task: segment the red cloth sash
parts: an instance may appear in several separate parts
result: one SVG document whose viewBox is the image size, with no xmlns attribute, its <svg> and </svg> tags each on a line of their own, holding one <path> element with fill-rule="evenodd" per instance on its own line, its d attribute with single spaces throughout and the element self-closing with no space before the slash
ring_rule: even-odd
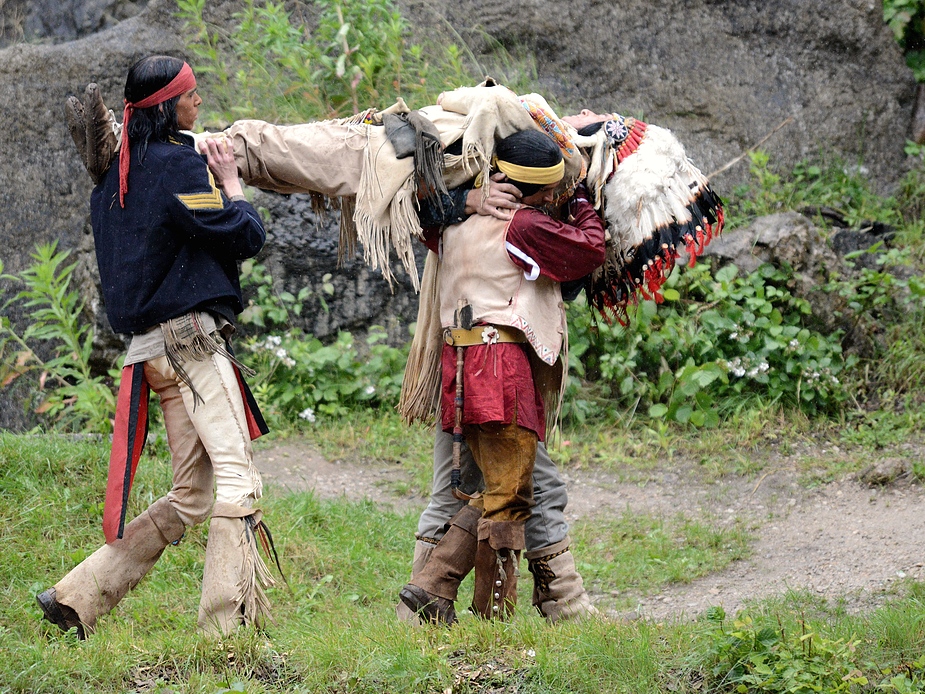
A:
<svg viewBox="0 0 925 694">
<path fill-rule="evenodd" d="M 123 368 L 122 377 L 118 394 L 104 510 L 103 527 L 106 542 L 110 543 L 123 536 L 129 493 L 148 431 L 148 403 L 149 387 L 144 376 L 144 363 L 136 363 Z"/>
</svg>

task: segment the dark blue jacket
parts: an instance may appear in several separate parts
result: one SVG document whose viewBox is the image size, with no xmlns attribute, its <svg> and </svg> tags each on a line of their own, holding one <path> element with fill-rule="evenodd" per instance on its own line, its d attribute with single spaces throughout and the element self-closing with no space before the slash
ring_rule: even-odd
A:
<svg viewBox="0 0 925 694">
<path fill-rule="evenodd" d="M 245 201 L 230 202 L 216 185 L 203 156 L 194 149 L 193 139 L 181 134 L 170 142 L 151 141 L 142 161 L 139 145 L 133 145 L 125 207 L 120 207 L 118 164 L 116 160 L 91 196 L 91 218 L 106 310 L 113 331 L 124 334 L 137 333 L 192 310 L 210 310 L 230 318 L 244 310 L 236 261 L 255 256 L 265 243 L 265 232 L 255 209 Z"/>
</svg>

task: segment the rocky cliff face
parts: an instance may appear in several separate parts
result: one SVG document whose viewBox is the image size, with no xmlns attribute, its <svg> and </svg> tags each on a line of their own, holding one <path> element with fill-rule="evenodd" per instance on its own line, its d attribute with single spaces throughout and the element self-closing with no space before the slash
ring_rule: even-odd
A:
<svg viewBox="0 0 925 694">
<path fill-rule="evenodd" d="M 704 172 L 713 172 L 751 147 L 788 117 L 793 120 L 762 146 L 782 168 L 825 153 L 862 165 L 879 187 L 886 190 L 899 179 L 904 166 L 903 145 L 910 132 L 915 82 L 881 17 L 881 3 L 862 0 L 786 0 L 767 4 L 754 0 L 665 0 L 656 7 L 642 0 L 576 0 L 564 5 L 540 0 L 398 0 L 417 28 L 455 40 L 458 31 L 477 52 L 492 50 L 486 36 L 507 47 L 525 47 L 537 57 L 537 91 L 554 97 L 566 110 L 588 108 L 626 113 L 672 129 Z M 92 247 L 87 226 L 90 185 L 63 122 L 63 100 L 96 80 L 109 106 L 119 105 L 127 66 L 144 55 L 154 53 L 184 54 L 181 28 L 172 14 L 176 7 L 170 0 L 38 0 L 9 0 L 0 9 L 0 87 L 0 111 L 5 135 L 0 141 L 0 189 L 5 213 L 0 221 L 0 256 L 8 273 L 24 269 L 36 242 L 58 240 L 61 247 L 83 251 L 83 266 L 92 268 Z M 316 299 L 304 310 L 301 325 L 321 337 L 374 324 L 386 325 L 395 339 L 404 339 L 406 324 L 414 320 L 416 300 L 407 282 L 394 293 L 356 257 L 338 270 L 334 241 L 336 220 L 316 221 L 302 198 L 261 194 L 256 201 L 270 211 L 269 242 L 262 257 L 287 289 L 310 286 Z M 737 164 L 713 179 L 721 195 L 745 178 L 746 164 Z M 336 293 L 326 298 L 329 311 L 321 309 L 321 276 L 331 272 Z M 237 4 L 234 0 L 210 2 L 211 11 L 229 16 Z M 100 309 L 87 273 L 82 284 L 91 308 Z M 0 408 L 0 428 L 19 421 Z M 10 294 L 11 284 L 0 280 L 0 296 Z M 120 343 L 111 336 L 102 341 L 117 351 Z"/>
<path fill-rule="evenodd" d="M 788 117 L 794 121 L 765 144 L 774 161 L 785 167 L 823 152 L 838 153 L 851 162 L 862 162 L 877 182 L 887 187 L 902 167 L 904 140 L 910 135 L 914 82 L 882 17 L 882 2 L 864 1 L 782 0 L 771 4 L 754 0 L 666 0 L 662 2 L 578 0 L 553 7 L 542 0 L 500 1 L 495 0 L 441 1 L 436 4 L 453 26 L 474 42 L 482 30 L 505 46 L 526 45 L 537 55 L 540 91 L 552 92 L 566 105 L 636 115 L 673 130 L 705 172 L 712 172 L 753 145 Z M 741 180 L 745 167 L 738 167 L 715 179 L 720 188 Z M 433 1 L 413 3 L 424 18 Z"/>
</svg>

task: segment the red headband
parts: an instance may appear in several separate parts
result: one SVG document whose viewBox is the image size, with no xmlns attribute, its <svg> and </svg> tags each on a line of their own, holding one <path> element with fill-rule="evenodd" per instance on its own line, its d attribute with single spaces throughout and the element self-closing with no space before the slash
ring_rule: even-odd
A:
<svg viewBox="0 0 925 694">
<path fill-rule="evenodd" d="M 185 61 L 182 68 L 172 81 L 162 88 L 144 99 L 134 103 L 126 101 L 123 115 L 122 134 L 119 159 L 120 188 L 119 192 L 120 206 L 124 208 L 124 196 L 128 188 L 128 176 L 130 160 L 130 147 L 128 139 L 128 127 L 131 116 L 134 110 L 152 107 L 191 90 L 196 87 L 196 80 L 191 67 Z"/>
</svg>

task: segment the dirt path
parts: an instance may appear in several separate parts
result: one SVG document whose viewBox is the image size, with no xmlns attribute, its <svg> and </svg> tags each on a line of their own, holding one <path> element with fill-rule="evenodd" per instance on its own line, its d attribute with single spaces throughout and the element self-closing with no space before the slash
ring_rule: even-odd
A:
<svg viewBox="0 0 925 694">
<path fill-rule="evenodd" d="M 626 510 L 670 517 L 679 514 L 695 519 L 707 519 L 716 524 L 745 523 L 756 539 L 750 559 L 735 562 L 724 570 L 638 599 L 637 615 L 657 620 L 694 617 L 710 606 L 720 605 L 731 615 L 750 601 L 781 594 L 790 589 L 806 590 L 825 598 L 842 599 L 849 610 L 861 610 L 879 605 L 897 582 L 905 578 L 925 581 L 925 488 L 903 476 L 886 484 L 872 485 L 855 475 L 811 489 L 800 483 L 793 462 L 781 457 L 757 478 L 732 477 L 704 483 L 694 471 L 688 474 L 679 466 L 643 484 L 622 482 L 603 471 L 565 470 L 569 488 L 568 520 L 622 515 Z M 269 486 L 293 490 L 313 489 L 322 499 L 341 496 L 354 500 L 372 498 L 401 512 L 423 509 L 425 498 L 396 496 L 391 490 L 406 478 L 402 466 L 364 466 L 325 460 L 306 443 L 295 441 L 257 450 L 257 462 Z M 922 459 L 922 448 L 904 451 L 905 459 Z"/>
</svg>

